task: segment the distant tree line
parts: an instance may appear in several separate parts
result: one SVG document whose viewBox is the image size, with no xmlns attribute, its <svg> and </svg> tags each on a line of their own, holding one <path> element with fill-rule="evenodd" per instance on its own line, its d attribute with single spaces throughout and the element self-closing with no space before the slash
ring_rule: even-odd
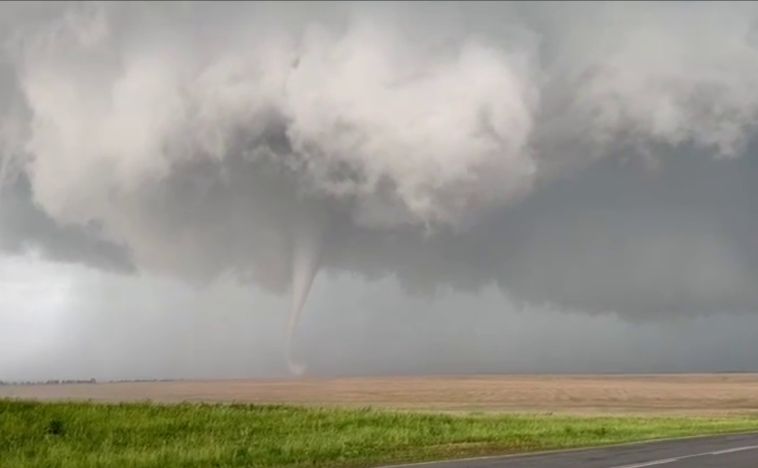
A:
<svg viewBox="0 0 758 468">
<path fill-rule="evenodd" d="M 4 381 L 0 380 L 0 386 L 5 385 L 48 385 L 71 384 L 91 384 L 98 383 L 94 377 L 90 379 L 63 379 L 65 380 L 54 379 L 43 381 Z"/>
<path fill-rule="evenodd" d="M 48 385 L 71 384 L 94 384 L 98 382 L 94 377 L 90 379 L 63 379 L 65 380 L 54 379 L 42 381 L 6 381 L 0 380 L 0 386 L 7 385 Z M 129 383 L 152 382 L 165 382 L 180 381 L 184 379 L 121 379 L 119 380 L 108 380 L 105 382 L 114 383 Z"/>
</svg>

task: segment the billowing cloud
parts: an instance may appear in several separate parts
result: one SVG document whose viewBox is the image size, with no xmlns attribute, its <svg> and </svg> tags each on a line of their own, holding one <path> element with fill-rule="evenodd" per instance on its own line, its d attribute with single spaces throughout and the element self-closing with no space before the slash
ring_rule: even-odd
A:
<svg viewBox="0 0 758 468">
<path fill-rule="evenodd" d="M 287 290 L 295 277 L 295 315 L 317 270 L 351 272 L 370 278 L 395 275 L 408 290 L 425 291 L 444 285 L 474 289 L 495 283 L 514 299 L 591 311 L 611 311 L 642 317 L 671 313 L 755 310 L 758 300 L 751 287 L 758 276 L 755 234 L 756 171 L 753 137 L 758 109 L 758 66 L 755 29 L 758 11 L 751 5 L 483 5 L 330 6 L 298 13 L 286 5 L 109 5 L 58 6 L 45 13 L 14 12 L 25 20 L 7 24 L 3 74 L 2 163 L 5 185 L 26 187 L 5 192 L 2 215 L 16 238 L 27 237 L 48 246 L 75 231 L 95 237 L 98 248 L 47 248 L 92 263 L 90 252 L 105 252 L 98 261 L 204 281 L 229 273 L 275 291 Z M 10 192 L 40 221 L 21 232 L 24 215 L 6 215 Z"/>
</svg>

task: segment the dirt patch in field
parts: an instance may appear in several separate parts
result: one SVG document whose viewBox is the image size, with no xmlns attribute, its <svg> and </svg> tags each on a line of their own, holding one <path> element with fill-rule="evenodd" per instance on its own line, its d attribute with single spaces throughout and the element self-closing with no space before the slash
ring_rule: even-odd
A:
<svg viewBox="0 0 758 468">
<path fill-rule="evenodd" d="M 510 411 L 580 413 L 660 413 L 713 414 L 758 412 L 758 374 L 681 374 L 677 375 L 570 375 L 528 375 L 393 377 L 310 379 L 189 381 L 0 386 L 0 397 L 49 400 L 150 401 L 170 403 L 181 402 L 230 402 L 389 407 L 401 409 L 459 411 Z"/>
</svg>

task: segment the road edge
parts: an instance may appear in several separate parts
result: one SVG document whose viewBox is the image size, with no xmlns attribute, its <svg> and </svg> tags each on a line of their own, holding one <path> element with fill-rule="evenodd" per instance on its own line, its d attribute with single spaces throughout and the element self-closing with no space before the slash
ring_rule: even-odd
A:
<svg viewBox="0 0 758 468">
<path fill-rule="evenodd" d="M 599 449 L 645 445 L 664 442 L 681 441 L 696 439 L 701 439 L 745 435 L 758 435 L 758 430 L 750 431 L 728 432 L 721 433 L 675 437 L 668 437 L 618 443 L 578 447 L 563 449 L 557 449 L 514 453 L 498 455 L 493 455 L 435 460 L 397 464 L 372 466 L 374 468 L 401 468 L 422 466 L 435 464 L 456 463 L 471 461 L 476 461 L 506 459 L 521 457 L 527 457 L 579 452 Z"/>
</svg>

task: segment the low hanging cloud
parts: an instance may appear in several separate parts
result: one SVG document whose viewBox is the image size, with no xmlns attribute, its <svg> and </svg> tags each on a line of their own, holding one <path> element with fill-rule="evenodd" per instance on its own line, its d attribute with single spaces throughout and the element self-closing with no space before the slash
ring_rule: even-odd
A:
<svg viewBox="0 0 758 468">
<path fill-rule="evenodd" d="M 36 252 L 55 261 L 70 262 L 82 262 L 102 270 L 127 273 L 135 271 L 126 247 L 112 243 L 102 236 L 96 226 L 62 225 L 57 223 L 31 202 L 29 185 L 26 179 L 22 178 L 17 180 L 11 185 L 4 187 L 0 201 L 0 250 L 15 252 L 29 251 Z"/>
<path fill-rule="evenodd" d="M 632 318 L 666 314 L 756 310 L 758 298 L 752 290 L 758 276 L 755 210 L 758 194 L 754 139 L 758 98 L 757 9 L 751 5 L 482 5 L 329 6 L 298 12 L 285 5 L 114 5 L 102 4 L 29 10 L 9 6 L 2 63 L 0 139 L 2 176 L 0 246 L 13 251 L 33 245 L 57 259 L 119 269 L 152 271 L 201 282 L 229 273 L 277 292 L 294 288 L 293 317 L 297 316 L 317 271 L 350 272 L 373 279 L 393 274 L 410 291 L 433 291 L 442 285 L 474 290 L 495 283 L 515 299 L 593 312 L 614 311 Z"/>
</svg>

